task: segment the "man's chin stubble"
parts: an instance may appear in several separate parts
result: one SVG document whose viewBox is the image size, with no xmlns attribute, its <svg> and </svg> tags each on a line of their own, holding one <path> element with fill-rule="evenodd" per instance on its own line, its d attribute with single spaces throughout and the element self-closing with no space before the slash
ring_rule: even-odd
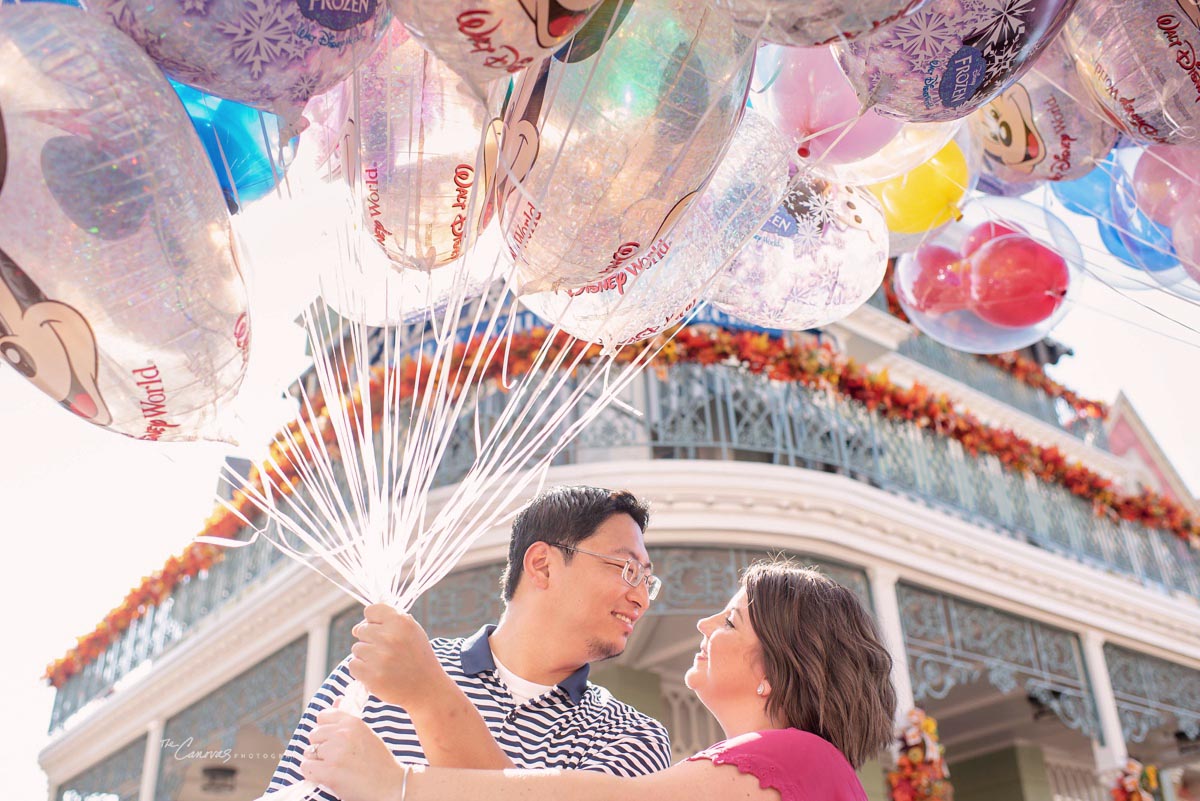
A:
<svg viewBox="0 0 1200 801">
<path fill-rule="evenodd" d="M 621 655 L 624 650 L 624 646 L 611 643 L 596 639 L 588 641 L 589 662 L 599 662 L 614 658 Z"/>
</svg>

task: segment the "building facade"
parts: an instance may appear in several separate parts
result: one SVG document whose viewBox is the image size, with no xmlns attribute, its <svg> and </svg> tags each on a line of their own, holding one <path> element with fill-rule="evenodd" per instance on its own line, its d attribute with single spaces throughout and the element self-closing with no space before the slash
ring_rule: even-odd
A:
<svg viewBox="0 0 1200 801">
<path fill-rule="evenodd" d="M 913 424 L 888 418 L 831 392 L 773 381 L 731 365 L 681 365 L 645 372 L 624 400 L 594 422 L 552 467 L 548 482 L 624 487 L 653 502 L 647 542 L 665 586 L 621 657 L 594 668 L 593 679 L 666 724 L 679 758 L 721 739 L 716 723 L 684 687 L 681 678 L 699 643 L 694 621 L 726 604 L 746 564 L 782 553 L 815 565 L 854 590 L 875 615 L 895 659 L 901 712 L 918 705 L 938 720 L 958 801 L 1104 801 L 1109 780 L 1130 755 L 1162 768 L 1166 798 L 1186 799 L 1200 782 L 1200 555 L 1170 533 L 1095 515 L 1090 504 L 1058 486 L 1006 470 L 994 456 L 973 456 L 955 441 Z M 58 691 L 51 726 L 54 737 L 40 757 L 56 801 L 255 799 L 263 790 L 307 699 L 348 649 L 361 609 L 317 575 L 262 544 L 231 551 L 221 563 L 181 584 Z M 1073 419 L 1061 403 L 979 359 L 940 348 L 874 304 L 827 331 L 841 349 L 900 383 L 921 382 L 983 418 L 1051 446 L 1131 491 L 1142 485 L 1178 493 L 1181 485 L 1152 442 L 1136 449 L 1143 459 L 1121 458 L 1108 451 L 1104 426 Z M 496 529 L 479 541 L 454 572 L 421 599 L 413 612 L 433 636 L 469 633 L 501 613 L 498 578 L 508 532 Z M 887 799 L 885 754 L 861 772 L 872 801 Z M 452 483 L 471 462 L 470 437 L 443 464 L 443 481 Z M 1128 424 L 1120 436 L 1148 436 Z"/>
</svg>

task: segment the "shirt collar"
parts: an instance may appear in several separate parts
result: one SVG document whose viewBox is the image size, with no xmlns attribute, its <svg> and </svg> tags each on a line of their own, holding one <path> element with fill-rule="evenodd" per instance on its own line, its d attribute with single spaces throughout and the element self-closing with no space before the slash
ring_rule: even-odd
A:
<svg viewBox="0 0 1200 801">
<path fill-rule="evenodd" d="M 478 675 L 485 672 L 495 672 L 496 667 L 488 639 L 498 626 L 494 624 L 488 624 L 463 641 L 460 656 L 463 671 L 470 675 Z M 573 704 L 578 704 L 586 691 L 590 666 L 585 664 L 557 685 L 568 694 Z"/>
</svg>

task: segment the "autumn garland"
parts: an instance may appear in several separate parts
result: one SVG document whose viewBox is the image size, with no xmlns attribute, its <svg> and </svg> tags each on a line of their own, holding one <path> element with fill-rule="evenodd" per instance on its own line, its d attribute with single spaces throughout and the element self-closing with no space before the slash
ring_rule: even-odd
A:
<svg viewBox="0 0 1200 801">
<path fill-rule="evenodd" d="M 899 736 L 899 750 L 895 765 L 887 775 L 891 801 L 950 801 L 954 795 L 944 757 L 945 749 L 940 742 L 936 720 L 919 708 L 915 708 L 908 713 L 908 725 Z"/>
<path fill-rule="evenodd" d="M 1050 378 L 1039 363 L 1013 352 L 994 355 L 979 355 L 978 358 L 1007 373 L 1023 384 L 1039 390 L 1052 398 L 1064 400 L 1081 419 L 1107 419 L 1109 412 L 1107 404 L 1086 398 Z M 890 314 L 905 322 L 911 322 L 899 302 L 892 281 L 892 267 L 890 264 L 882 285 Z"/>
<path fill-rule="evenodd" d="M 1070 463 L 1057 448 L 1038 446 L 1013 432 L 987 425 L 970 413 L 957 411 L 949 398 L 918 384 L 906 388 L 893 384 L 885 373 L 870 373 L 826 344 L 796 343 L 763 333 L 694 326 L 680 329 L 669 342 L 657 340 L 626 347 L 617 355 L 618 362 L 631 362 L 644 348 L 662 346 L 654 364 L 660 369 L 679 364 L 739 366 L 771 379 L 830 389 L 893 420 L 905 420 L 958 441 L 971 455 L 993 455 L 1008 468 L 1061 486 L 1092 503 L 1097 513 L 1172 532 L 1194 545 L 1200 544 L 1200 525 L 1178 503 L 1150 491 L 1134 496 L 1117 492 L 1109 480 L 1077 463 Z M 182 581 L 210 567 L 221 558 L 222 548 L 195 542 L 140 584 L 65 656 L 47 667 L 46 677 L 56 688 L 100 656 L 118 635 L 167 596 Z M 575 342 L 561 333 L 549 344 L 545 328 L 514 335 L 507 356 L 507 377 L 518 376 L 530 370 L 543 347 L 548 348 L 547 364 L 567 346 L 587 360 L 600 356 L 600 348 Z M 279 437 L 271 447 L 269 460 L 275 484 L 288 491 L 300 483 L 294 460 L 308 458 L 302 426 L 294 422 L 289 427 L 300 451 L 285 446 Z M 218 508 L 207 521 L 202 535 L 234 538 L 243 527 L 240 515 L 253 520 L 257 509 L 248 492 L 236 492 L 228 508 Z M 397 368 L 401 399 L 410 397 L 418 376 L 425 382 L 431 365 L 425 360 L 406 359 Z M 333 456 L 335 439 L 327 406 L 317 397 L 312 404 L 316 414 L 309 429 L 318 433 Z M 376 367 L 371 377 L 372 408 L 381 409 L 385 381 L 382 367 Z M 499 379 L 506 365 L 494 360 L 481 370 L 481 381 Z M 455 359 L 469 359 L 482 352 L 480 341 L 456 348 Z M 341 402 L 351 413 L 362 401 L 355 392 L 347 392 Z M 253 470 L 247 480 L 261 490 L 262 477 Z"/>
</svg>

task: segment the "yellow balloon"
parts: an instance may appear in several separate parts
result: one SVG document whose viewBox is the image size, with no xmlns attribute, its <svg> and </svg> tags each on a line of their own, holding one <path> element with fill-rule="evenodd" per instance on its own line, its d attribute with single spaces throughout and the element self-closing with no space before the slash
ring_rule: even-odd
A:
<svg viewBox="0 0 1200 801">
<path fill-rule="evenodd" d="M 886 222 L 890 231 L 899 234 L 918 234 L 934 229 L 959 216 L 959 205 L 967 190 L 969 177 L 967 160 L 957 143 L 951 140 L 928 161 L 907 173 L 866 187 L 878 198 L 884 210 Z"/>
</svg>

